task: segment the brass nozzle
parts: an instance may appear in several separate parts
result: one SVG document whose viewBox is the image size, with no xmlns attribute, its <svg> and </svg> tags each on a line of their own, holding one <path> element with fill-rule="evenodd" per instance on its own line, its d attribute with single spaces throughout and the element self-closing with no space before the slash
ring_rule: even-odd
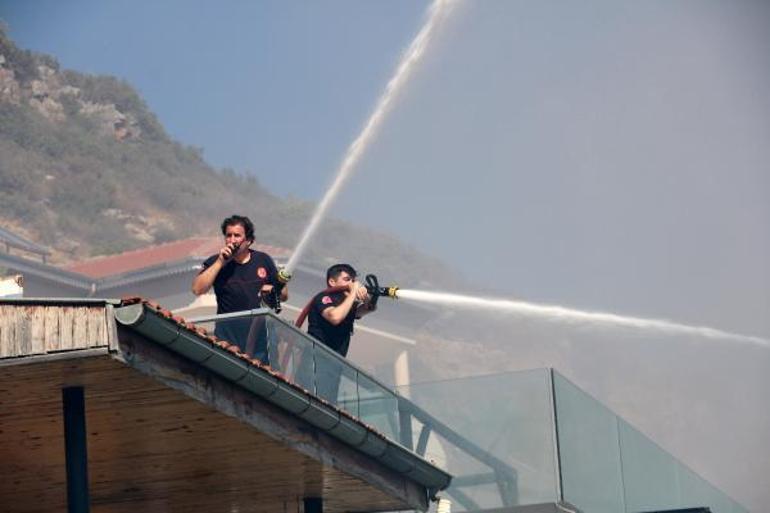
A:
<svg viewBox="0 0 770 513">
<path fill-rule="evenodd" d="M 284 284 L 287 284 L 292 278 L 292 273 L 287 270 L 284 268 L 280 268 L 278 271 L 277 275 L 278 281 Z"/>
<path fill-rule="evenodd" d="M 387 293 L 387 296 L 393 298 L 393 299 L 397 299 L 397 292 L 399 288 L 398 286 L 391 286 L 386 289 Z"/>
</svg>

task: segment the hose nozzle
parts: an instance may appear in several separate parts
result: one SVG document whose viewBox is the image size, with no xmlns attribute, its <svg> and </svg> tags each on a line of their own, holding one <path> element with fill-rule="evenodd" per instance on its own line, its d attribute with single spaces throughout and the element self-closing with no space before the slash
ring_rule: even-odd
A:
<svg viewBox="0 0 770 513">
<path fill-rule="evenodd" d="M 396 286 L 391 286 L 386 288 L 382 288 L 382 292 L 383 291 L 381 295 L 386 295 L 391 298 L 394 299 L 398 299 L 397 293 L 400 287 Z"/>
<path fill-rule="evenodd" d="M 397 300 L 397 296 L 398 286 L 380 287 L 376 275 L 370 274 L 366 276 L 365 284 L 367 290 L 371 298 L 369 303 L 375 307 L 380 296 L 386 296 Z"/>
<path fill-rule="evenodd" d="M 282 267 L 278 270 L 277 277 L 278 281 L 284 285 L 288 283 L 292 278 L 292 274 L 290 271 L 283 267 Z"/>
<path fill-rule="evenodd" d="M 276 283 L 271 292 L 266 295 L 265 300 L 268 306 L 274 310 L 277 315 L 282 311 L 281 298 L 281 294 L 283 289 L 292 277 L 292 273 L 284 268 L 283 267 L 278 270 Z"/>
</svg>

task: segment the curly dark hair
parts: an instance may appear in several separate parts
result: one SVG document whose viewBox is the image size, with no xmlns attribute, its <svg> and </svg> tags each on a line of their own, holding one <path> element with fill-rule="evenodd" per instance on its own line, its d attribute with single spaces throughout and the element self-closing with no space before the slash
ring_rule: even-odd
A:
<svg viewBox="0 0 770 513">
<path fill-rule="evenodd" d="M 226 236 L 226 230 L 228 226 L 239 225 L 243 227 L 245 232 L 245 236 L 247 240 L 254 241 L 254 226 L 252 222 L 248 217 L 234 214 L 229 217 L 223 220 L 221 227 L 222 234 Z"/>
</svg>

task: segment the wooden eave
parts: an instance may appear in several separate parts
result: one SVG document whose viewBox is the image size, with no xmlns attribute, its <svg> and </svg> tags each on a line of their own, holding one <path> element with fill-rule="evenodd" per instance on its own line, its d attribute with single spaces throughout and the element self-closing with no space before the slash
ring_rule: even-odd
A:
<svg viewBox="0 0 770 513">
<path fill-rule="evenodd" d="M 427 509 L 428 490 L 422 485 L 290 413 L 148 339 L 144 335 L 115 325 L 111 304 L 91 301 L 78 305 L 0 303 L 0 501 L 3 512 L 59 512 L 66 509 L 65 470 L 61 388 L 81 385 L 85 391 L 89 476 L 92 511 L 103 512 L 270 512 L 297 511 L 303 497 L 323 497 L 325 512 Z"/>
</svg>

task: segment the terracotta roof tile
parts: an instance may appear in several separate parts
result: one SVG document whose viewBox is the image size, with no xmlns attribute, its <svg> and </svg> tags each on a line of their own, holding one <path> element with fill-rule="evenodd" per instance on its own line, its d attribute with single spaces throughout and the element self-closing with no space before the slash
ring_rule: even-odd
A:
<svg viewBox="0 0 770 513">
<path fill-rule="evenodd" d="M 128 272 L 140 270 L 149 267 L 185 260 L 191 258 L 203 260 L 207 257 L 218 252 L 222 245 L 222 237 L 195 237 L 182 240 L 155 245 L 114 255 L 102 256 L 68 264 L 64 269 L 97 279 Z M 284 248 L 261 244 L 253 244 L 252 249 L 265 252 L 274 257 L 284 257 L 289 256 L 290 251 Z"/>
</svg>

